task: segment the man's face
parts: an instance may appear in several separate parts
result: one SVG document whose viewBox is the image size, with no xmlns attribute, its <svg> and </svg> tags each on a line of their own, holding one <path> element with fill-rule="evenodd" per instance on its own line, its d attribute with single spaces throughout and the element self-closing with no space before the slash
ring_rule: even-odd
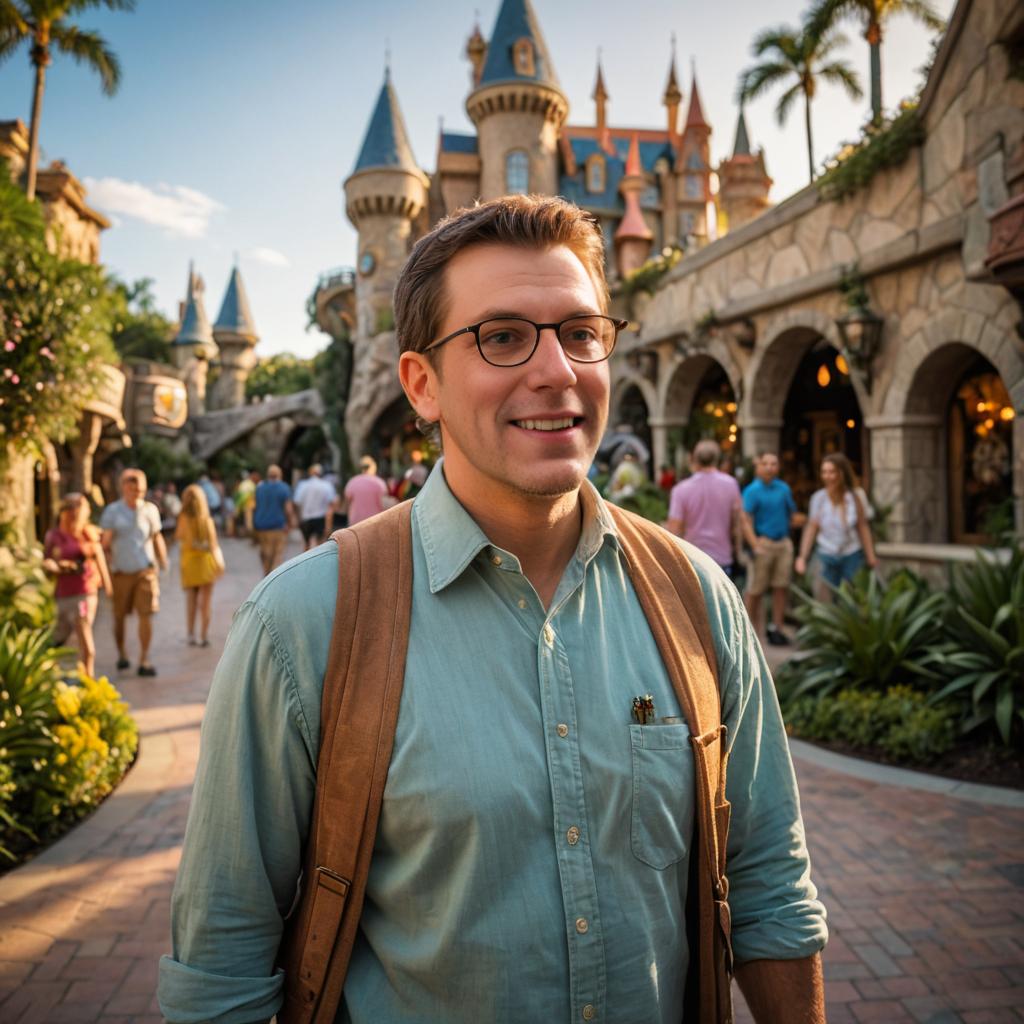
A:
<svg viewBox="0 0 1024 1024">
<path fill-rule="evenodd" d="M 530 361 L 515 367 L 494 367 L 483 360 L 471 332 L 451 340 L 438 351 L 435 368 L 424 355 L 403 354 L 402 382 L 421 417 L 441 423 L 447 480 L 455 492 L 470 500 L 503 502 L 555 497 L 575 492 L 584 479 L 606 425 L 609 394 L 608 362 L 581 364 L 567 359 L 553 329 L 546 329 Z M 462 251 L 448 263 L 445 279 L 448 310 L 437 337 L 494 316 L 514 316 L 552 324 L 576 315 L 602 313 L 596 286 L 575 254 L 565 246 L 537 249 L 500 245 L 474 245 Z M 541 429 L 563 419 L 572 423 L 557 429 Z"/>
<path fill-rule="evenodd" d="M 779 468 L 778 458 L 773 454 L 765 454 L 758 460 L 757 467 L 757 473 L 764 483 L 769 483 L 777 477 Z"/>
<path fill-rule="evenodd" d="M 139 500 L 143 494 L 143 487 L 141 479 L 138 474 L 127 474 L 122 477 L 121 484 L 121 490 L 122 498 L 129 504 L 133 504 Z"/>
</svg>

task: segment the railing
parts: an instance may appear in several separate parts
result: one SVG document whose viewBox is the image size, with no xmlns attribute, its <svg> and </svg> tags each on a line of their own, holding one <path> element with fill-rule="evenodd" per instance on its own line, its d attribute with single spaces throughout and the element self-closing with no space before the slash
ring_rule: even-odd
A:
<svg viewBox="0 0 1024 1024">
<path fill-rule="evenodd" d="M 346 287 L 353 287 L 355 283 L 356 273 L 354 268 L 346 266 L 340 266 L 326 271 L 320 274 L 315 291 L 319 292 L 325 290 Z"/>
</svg>

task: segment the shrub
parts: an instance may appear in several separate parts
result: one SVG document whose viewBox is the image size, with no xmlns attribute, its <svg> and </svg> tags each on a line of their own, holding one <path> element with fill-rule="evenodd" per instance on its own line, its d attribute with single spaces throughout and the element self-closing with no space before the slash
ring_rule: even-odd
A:
<svg viewBox="0 0 1024 1024">
<path fill-rule="evenodd" d="M 1024 727 L 1024 548 L 1018 545 L 1012 549 L 1010 559 L 1001 561 L 990 553 L 978 552 L 975 562 L 950 569 L 950 597 L 945 620 L 948 642 L 940 669 L 948 682 L 934 696 L 935 703 L 954 698 L 962 708 L 961 733 L 996 730 L 1004 745 L 1021 742 Z"/>
<path fill-rule="evenodd" d="M 19 629 L 38 628 L 50 624 L 53 620 L 55 612 L 53 582 L 42 569 L 42 553 L 40 548 L 8 544 L 6 538 L 0 550 L 0 622 L 11 623 Z"/>
<path fill-rule="evenodd" d="M 907 686 L 894 686 L 883 692 L 846 688 L 831 696 L 802 697 L 793 703 L 786 716 L 787 728 L 793 734 L 810 739 L 841 740 L 859 749 L 876 749 L 898 760 L 926 762 L 948 751 L 954 743 L 956 709 L 948 705 L 932 705 L 926 696 Z"/>
<path fill-rule="evenodd" d="M 885 585 L 873 574 L 862 572 L 853 583 L 844 582 L 836 592 L 832 603 L 820 602 L 799 589 L 795 615 L 801 624 L 796 639 L 801 650 L 783 666 L 778 675 L 779 695 L 784 705 L 808 695 L 824 696 L 849 687 L 883 691 L 900 684 L 930 686 L 941 677 L 935 667 L 942 654 L 944 594 L 931 592 L 925 580 L 907 570 L 900 570 Z"/>
<path fill-rule="evenodd" d="M 654 483 L 646 482 L 630 496 L 619 499 L 617 503 L 623 508 L 638 514 L 655 523 L 663 523 L 667 517 L 668 511 L 668 504 L 664 493 Z"/>
</svg>

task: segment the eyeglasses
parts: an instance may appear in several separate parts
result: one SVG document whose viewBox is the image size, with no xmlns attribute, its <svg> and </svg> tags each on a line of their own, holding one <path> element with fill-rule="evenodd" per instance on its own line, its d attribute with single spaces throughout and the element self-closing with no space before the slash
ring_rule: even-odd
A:
<svg viewBox="0 0 1024 1024">
<path fill-rule="evenodd" d="M 549 328 L 555 331 L 567 358 L 578 363 L 594 363 L 606 360 L 614 349 L 619 332 L 628 325 L 628 321 L 596 314 L 572 317 L 560 322 L 539 324 L 523 318 L 505 317 L 488 319 L 461 329 L 429 345 L 423 352 L 429 352 L 464 334 L 473 334 L 480 354 L 487 363 L 501 367 L 513 367 L 526 363 L 537 349 L 541 331 Z"/>
</svg>

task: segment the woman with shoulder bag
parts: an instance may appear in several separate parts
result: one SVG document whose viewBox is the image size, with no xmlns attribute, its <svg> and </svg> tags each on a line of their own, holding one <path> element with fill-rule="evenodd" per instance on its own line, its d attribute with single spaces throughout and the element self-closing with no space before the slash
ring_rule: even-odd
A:
<svg viewBox="0 0 1024 1024">
<path fill-rule="evenodd" d="M 839 452 L 824 456 L 821 467 L 821 476 L 824 486 L 811 496 L 807 522 L 802 535 L 799 555 L 794 566 L 797 573 L 804 573 L 813 547 L 820 566 L 822 579 L 833 588 L 838 588 L 843 580 L 851 580 L 865 563 L 873 570 L 877 564 L 866 508 L 851 465 L 847 457 Z"/>
<path fill-rule="evenodd" d="M 203 489 L 197 485 L 189 485 L 182 494 L 182 508 L 175 531 L 175 538 L 180 546 L 180 563 L 181 583 L 186 595 L 186 621 L 189 645 L 208 647 L 213 584 L 224 571 L 225 565 L 216 530 Z M 200 637 L 198 642 L 194 634 L 197 610 L 200 618 Z"/>
</svg>

